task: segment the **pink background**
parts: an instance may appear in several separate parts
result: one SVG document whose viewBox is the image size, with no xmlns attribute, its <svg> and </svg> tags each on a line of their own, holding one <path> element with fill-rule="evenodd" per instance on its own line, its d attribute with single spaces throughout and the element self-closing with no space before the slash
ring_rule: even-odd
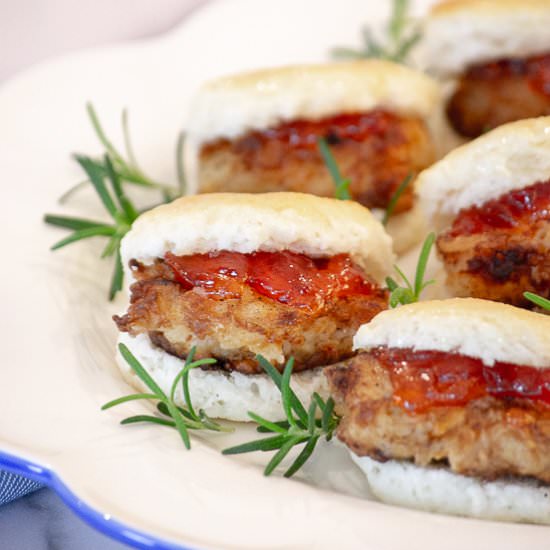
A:
<svg viewBox="0 0 550 550">
<path fill-rule="evenodd" d="M 4 81 L 18 72 L 32 65 L 65 52 L 128 40 L 155 35 L 170 29 L 182 20 L 187 13 L 206 0 L 0 0 L 0 81 Z"/>
</svg>

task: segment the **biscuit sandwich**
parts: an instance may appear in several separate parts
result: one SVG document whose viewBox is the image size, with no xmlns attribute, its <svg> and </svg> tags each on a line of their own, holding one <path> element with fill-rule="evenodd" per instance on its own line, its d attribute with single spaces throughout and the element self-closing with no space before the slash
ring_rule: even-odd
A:
<svg viewBox="0 0 550 550">
<path fill-rule="evenodd" d="M 189 181 L 196 192 L 257 192 L 291 191 L 333 197 L 335 192 L 334 182 L 324 163 L 318 147 L 318 140 L 323 137 L 329 145 L 342 174 L 351 181 L 350 192 L 352 198 L 370 209 L 386 209 L 399 185 L 410 174 L 414 175 L 435 161 L 441 133 L 442 106 L 438 84 L 424 74 L 394 63 L 378 59 L 318 65 L 288 66 L 225 77 L 205 84 L 195 97 L 187 124 Z M 417 214 L 402 218 L 402 223 L 411 225 L 394 244 L 402 251 L 422 238 L 423 230 Z M 410 185 L 395 204 L 394 214 L 410 213 L 414 206 L 414 185 Z"/>
<path fill-rule="evenodd" d="M 366 474 L 372 491 L 382 501 L 430 511 L 499 520 L 550 523 L 550 338 L 550 317 L 482 299 L 456 299 L 417 303 L 381 313 L 371 323 L 360 328 L 354 339 L 355 357 L 325 370 L 342 419 L 336 435 L 352 452 L 352 457 Z"/>
<path fill-rule="evenodd" d="M 437 250 L 447 272 L 447 287 L 456 296 L 485 298 L 527 307 L 533 305 L 524 299 L 523 292 L 529 291 L 550 297 L 550 116 L 506 124 L 453 151 L 418 177 L 418 191 L 421 204 L 430 222 L 438 229 Z"/>
<path fill-rule="evenodd" d="M 546 0 L 449 0 L 436 4 L 427 20 L 424 35 L 424 54 L 428 69 L 439 77 L 454 79 L 455 86 L 446 108 L 448 118 L 455 131 L 466 137 L 477 137 L 488 130 L 507 122 L 550 114 L 550 3 Z"/>
<path fill-rule="evenodd" d="M 249 409 L 272 420 L 283 417 L 278 390 L 258 364 L 257 355 L 261 355 L 281 371 L 289 358 L 294 357 L 293 386 L 298 395 L 307 400 L 314 390 L 326 396 L 326 384 L 320 373 L 321 367 L 350 356 L 352 352 L 352 337 L 359 326 L 387 307 L 387 293 L 382 284 L 392 264 L 391 240 L 369 211 L 356 203 L 293 193 L 268 194 L 210 194 L 185 197 L 147 212 L 136 221 L 121 245 L 122 260 L 130 283 L 130 303 L 126 314 L 114 317 L 123 342 L 164 389 L 168 389 L 190 351 L 195 348 L 195 358 L 213 357 L 218 362 L 207 370 L 196 369 L 191 372 L 190 383 L 194 405 L 213 417 L 247 421 Z M 140 387 L 139 380 L 122 361 L 120 366 L 131 383 Z"/>
</svg>

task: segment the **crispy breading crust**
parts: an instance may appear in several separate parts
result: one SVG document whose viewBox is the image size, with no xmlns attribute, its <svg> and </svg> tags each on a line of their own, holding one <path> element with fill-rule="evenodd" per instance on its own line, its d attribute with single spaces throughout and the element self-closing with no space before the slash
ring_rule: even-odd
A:
<svg viewBox="0 0 550 550">
<path fill-rule="evenodd" d="M 192 347 L 197 346 L 196 357 L 215 357 L 223 368 L 249 374 L 263 372 L 254 357 L 260 353 L 281 369 L 292 355 L 295 359 L 295 372 L 333 363 L 351 355 L 353 335 L 359 326 L 387 307 L 387 291 L 377 288 L 372 295 L 335 299 L 319 312 L 313 313 L 266 298 L 256 293 L 245 284 L 234 283 L 240 297 L 219 299 L 207 296 L 200 288 L 186 290 L 174 280 L 170 269 L 160 261 L 152 266 L 139 266 L 134 272 L 138 281 L 131 288 L 131 302 L 127 315 L 114 317 L 119 329 L 132 335 L 147 333 L 154 344 L 175 356 L 186 357 Z"/>
<path fill-rule="evenodd" d="M 463 407 L 435 407 L 424 413 L 409 414 L 394 403 L 392 383 L 388 372 L 369 353 L 362 353 L 339 365 L 331 366 L 324 371 L 343 418 L 338 429 L 338 436 L 357 456 L 368 456 L 380 461 L 392 459 L 411 460 L 418 465 L 424 466 L 434 463 L 447 463 L 452 472 L 494 480 L 506 476 L 529 476 L 550 483 L 550 409 L 534 406 L 526 399 L 503 400 L 489 397 L 474 400 Z"/>
<path fill-rule="evenodd" d="M 232 140 L 224 139 L 205 144 L 200 152 L 198 192 L 247 192 L 256 193 L 276 191 L 294 191 L 329 197 L 334 197 L 334 183 L 323 161 L 317 148 L 299 148 L 275 139 L 266 140 L 253 131 Z M 417 174 L 435 161 L 435 148 L 426 125 L 421 119 L 410 116 L 391 114 L 391 123 L 363 140 L 331 138 L 331 148 L 342 174 L 351 181 L 350 191 L 353 198 L 369 208 L 385 208 L 403 179 L 410 173 Z M 408 210 L 413 206 L 413 185 L 403 194 L 396 207 L 395 214 Z"/>
<path fill-rule="evenodd" d="M 522 226 L 521 230 L 494 230 L 468 236 L 453 236 L 446 232 L 440 235 L 437 240 L 437 249 L 447 272 L 447 285 L 455 296 L 470 297 L 499 301 L 523 307 L 535 307 L 523 295 L 526 290 L 550 298 L 550 220 L 543 220 L 531 225 Z"/>
<path fill-rule="evenodd" d="M 505 61 L 472 67 L 460 77 L 457 86 L 446 107 L 447 116 L 453 128 L 462 136 L 475 138 L 492 129 L 509 122 L 541 116 L 550 115 L 550 95 L 542 93 L 533 88 L 529 79 L 530 66 L 520 58 L 512 61 Z"/>
</svg>

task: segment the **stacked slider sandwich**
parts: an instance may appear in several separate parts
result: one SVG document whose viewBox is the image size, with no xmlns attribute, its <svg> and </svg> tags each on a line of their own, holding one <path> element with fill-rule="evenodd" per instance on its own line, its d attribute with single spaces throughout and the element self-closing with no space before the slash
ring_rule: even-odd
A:
<svg viewBox="0 0 550 550">
<path fill-rule="evenodd" d="M 428 68 L 438 76 L 456 79 L 456 84 L 446 109 L 449 120 L 457 132 L 466 137 L 476 137 L 490 129 L 510 121 L 550 114 L 550 3 L 546 0 L 448 0 L 435 5 L 426 23 L 424 38 L 426 61 Z"/>
<path fill-rule="evenodd" d="M 486 298 L 522 306 L 533 306 L 522 297 L 525 290 L 550 297 L 550 116 L 507 124 L 453 151 L 418 177 L 418 190 L 421 203 L 430 221 L 440 231 L 437 241 L 438 252 L 445 265 L 448 286 L 455 296 Z"/>
<path fill-rule="evenodd" d="M 129 309 L 126 314 L 115 319 L 124 342 L 164 389 L 169 388 L 192 348 L 196 348 L 196 358 L 213 357 L 219 362 L 209 371 L 193 370 L 190 381 L 194 405 L 213 417 L 248 420 L 247 411 L 252 410 L 268 418 L 279 419 L 283 416 L 278 391 L 259 366 L 255 355 L 261 354 L 281 371 L 289 357 L 295 358 L 293 384 L 300 397 L 309 399 L 314 390 L 326 395 L 325 383 L 317 368 L 351 356 L 353 335 L 359 326 L 387 307 L 387 292 L 380 286 L 392 263 L 391 241 L 381 226 L 366 209 L 356 203 L 293 193 L 270 194 L 209 194 L 182 198 L 142 215 L 122 242 L 122 259 L 132 284 Z M 129 380 L 139 386 L 140 382 L 123 361 L 119 364 Z"/>
<path fill-rule="evenodd" d="M 348 361 L 325 370 L 343 418 L 337 435 L 351 450 L 357 462 L 364 470 L 374 493 L 383 501 L 434 511 L 495 519 L 550 523 L 550 365 L 550 318 L 503 304 L 473 299 L 452 299 L 444 301 L 417 303 L 381 313 L 371 323 L 360 328 L 354 340 L 354 347 L 360 353 Z"/>
<path fill-rule="evenodd" d="M 189 179 L 192 187 L 200 193 L 227 191 L 244 192 L 299 191 L 327 197 L 334 197 L 334 184 L 318 150 L 318 140 L 324 137 L 331 148 L 342 174 L 351 181 L 350 192 L 353 199 L 370 208 L 385 209 L 402 181 L 409 175 L 413 176 L 436 160 L 436 148 L 440 143 L 442 112 L 438 85 L 426 75 L 393 63 L 377 60 L 357 62 L 283 67 L 227 77 L 205 84 L 195 98 L 187 125 Z M 401 221 L 407 228 L 394 243 L 403 250 L 423 237 L 422 217 L 412 214 Z M 414 212 L 414 185 L 410 185 L 400 197 L 394 209 L 395 214 Z"/>
</svg>

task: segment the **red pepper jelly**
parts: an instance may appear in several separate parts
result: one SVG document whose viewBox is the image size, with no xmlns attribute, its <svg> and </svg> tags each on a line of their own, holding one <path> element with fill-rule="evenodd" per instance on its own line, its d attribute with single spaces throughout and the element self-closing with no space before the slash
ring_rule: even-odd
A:
<svg viewBox="0 0 550 550">
<path fill-rule="evenodd" d="M 242 147 L 246 149 L 248 144 L 256 146 L 260 143 L 279 141 L 287 148 L 316 150 L 318 138 L 325 138 L 331 146 L 347 140 L 359 142 L 366 140 L 369 136 L 384 134 L 399 124 L 399 116 L 383 110 L 374 110 L 365 113 L 343 114 L 318 120 L 298 119 L 261 131 L 251 132 L 242 138 Z"/>
<path fill-rule="evenodd" d="M 550 54 L 530 58 L 529 63 L 529 84 L 537 92 L 550 98 Z"/>
<path fill-rule="evenodd" d="M 550 97 L 550 54 L 545 54 L 524 58 L 508 58 L 486 63 L 477 64 L 469 68 L 465 76 L 470 79 L 479 80 L 498 80 L 504 78 L 522 77 L 526 79 L 531 89 L 539 94 Z"/>
<path fill-rule="evenodd" d="M 250 254 L 243 254 L 235 252 L 222 251 L 214 253 L 185 256 L 176 256 L 170 253 L 166 254 L 165 261 L 173 270 L 176 280 L 185 288 L 189 290 L 198 286 L 211 297 L 221 299 L 239 296 L 241 285 L 246 285 L 263 296 L 290 306 L 307 309 L 313 312 L 322 308 L 328 300 L 351 296 L 372 294 L 374 287 L 360 267 L 355 264 L 348 255 L 342 254 L 327 258 L 314 258 L 288 251 L 274 252 L 257 252 Z"/>
<path fill-rule="evenodd" d="M 486 202 L 480 206 L 475 206 L 459 211 L 448 234 L 452 237 L 472 235 L 496 229 L 511 229 L 521 225 L 530 225 L 540 220 L 550 219 L 550 180 L 539 182 L 519 190 L 514 190 L 495 199 Z"/>
<path fill-rule="evenodd" d="M 415 351 L 409 348 L 402 349 L 380 347 L 372 352 L 382 366 L 389 371 L 393 387 L 395 403 L 411 414 L 428 412 L 431 408 L 441 406 L 463 406 L 471 401 L 488 395 L 499 399 L 512 398 L 520 398 L 550 405 L 550 370 L 499 362 L 490 367 L 483 364 L 481 360 L 458 354 L 435 351 Z"/>
</svg>

